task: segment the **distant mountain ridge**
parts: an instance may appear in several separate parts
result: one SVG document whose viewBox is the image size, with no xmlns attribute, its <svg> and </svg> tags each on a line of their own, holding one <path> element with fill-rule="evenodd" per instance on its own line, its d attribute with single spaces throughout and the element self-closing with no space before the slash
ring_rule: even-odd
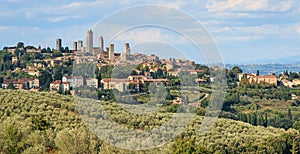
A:
<svg viewBox="0 0 300 154">
<path fill-rule="evenodd" d="M 300 64 L 300 55 L 294 55 L 296 56 L 291 56 L 275 58 L 274 59 L 270 58 L 256 59 L 243 61 L 235 62 L 238 64 Z"/>
<path fill-rule="evenodd" d="M 262 75 L 263 75 L 276 73 L 274 74 L 278 75 L 284 72 L 285 71 L 300 72 L 300 64 L 279 64 L 275 63 L 277 64 L 226 64 L 226 68 L 231 69 L 235 66 L 241 67 L 240 68 L 244 71 L 242 72 L 249 73 L 256 73 L 258 69 L 260 73 Z"/>
</svg>

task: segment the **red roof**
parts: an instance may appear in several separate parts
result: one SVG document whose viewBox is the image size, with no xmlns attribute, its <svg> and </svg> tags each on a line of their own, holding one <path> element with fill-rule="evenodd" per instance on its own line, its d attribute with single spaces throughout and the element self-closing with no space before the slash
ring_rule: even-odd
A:
<svg viewBox="0 0 300 154">
<path fill-rule="evenodd" d="M 148 82 L 169 82 L 169 80 L 167 79 L 146 79 L 143 81 Z"/>
<path fill-rule="evenodd" d="M 71 76 L 64 76 L 65 78 L 70 79 L 73 77 Z"/>
<path fill-rule="evenodd" d="M 62 84 L 70 84 L 70 82 L 62 82 Z"/>
<path fill-rule="evenodd" d="M 7 84 L 7 85 L 11 83 L 14 84 L 22 84 L 22 83 L 12 79 L 7 79 L 3 81 L 3 84 Z"/>
<path fill-rule="evenodd" d="M 25 82 L 32 81 L 34 79 L 25 78 L 21 78 L 23 79 L 19 79 L 18 82 L 24 83 Z"/>
<path fill-rule="evenodd" d="M 53 82 L 51 83 L 53 84 L 60 84 L 61 82 L 61 80 L 57 80 Z"/>
<path fill-rule="evenodd" d="M 203 70 L 194 70 L 198 73 L 201 73 L 205 71 Z"/>
<path fill-rule="evenodd" d="M 133 80 L 129 82 L 133 84 L 138 84 L 139 82 L 139 80 Z"/>
<path fill-rule="evenodd" d="M 127 79 L 123 79 L 111 78 L 103 78 L 102 81 L 105 82 L 127 82 L 128 80 Z"/>
</svg>

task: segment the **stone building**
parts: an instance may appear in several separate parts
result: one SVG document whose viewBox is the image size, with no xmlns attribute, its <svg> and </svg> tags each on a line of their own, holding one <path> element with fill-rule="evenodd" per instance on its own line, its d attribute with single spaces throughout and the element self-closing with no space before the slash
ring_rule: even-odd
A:
<svg viewBox="0 0 300 154">
<path fill-rule="evenodd" d="M 91 29 L 87 31 L 86 36 L 86 53 L 88 53 L 92 54 L 93 52 L 93 33 Z"/>
<path fill-rule="evenodd" d="M 62 45 L 62 39 L 56 39 L 56 49 L 57 51 L 61 51 Z"/>
</svg>

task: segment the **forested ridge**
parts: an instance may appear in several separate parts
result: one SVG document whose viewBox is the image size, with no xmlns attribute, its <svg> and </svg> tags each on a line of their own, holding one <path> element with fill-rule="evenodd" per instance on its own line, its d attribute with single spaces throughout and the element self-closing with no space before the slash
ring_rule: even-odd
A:
<svg viewBox="0 0 300 154">
<path fill-rule="evenodd" d="M 272 127 L 254 126 L 250 124 L 233 120 L 220 118 L 207 133 L 200 135 L 198 132 L 203 117 L 196 115 L 194 119 L 189 123 L 187 129 L 169 143 L 156 149 L 137 151 L 131 151 L 115 147 L 102 141 L 92 132 L 85 125 L 76 109 L 76 105 L 73 97 L 54 93 L 11 90 L 6 90 L 0 89 L 0 117 L 1 121 L 0 130 L 0 153 L 299 153 L 300 149 L 299 146 L 300 136 L 298 131 L 293 129 L 286 130 Z M 101 102 L 106 110 L 110 110 L 110 117 L 117 122 L 127 126 L 132 129 L 150 129 L 154 126 L 158 126 L 162 123 L 166 121 L 171 113 L 162 113 L 164 112 L 155 113 L 152 118 L 142 118 L 119 109 L 117 104 L 112 102 Z M 96 113 L 88 113 L 92 115 Z"/>
</svg>

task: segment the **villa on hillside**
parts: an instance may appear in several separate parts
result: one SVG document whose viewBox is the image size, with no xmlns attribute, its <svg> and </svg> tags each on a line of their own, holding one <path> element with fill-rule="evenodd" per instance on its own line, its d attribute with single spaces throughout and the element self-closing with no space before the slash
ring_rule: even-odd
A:
<svg viewBox="0 0 300 154">
<path fill-rule="evenodd" d="M 70 87 L 71 89 L 77 87 L 83 86 L 84 83 L 83 78 L 82 76 L 63 76 L 62 81 L 63 82 L 68 82 L 70 83 Z"/>
<path fill-rule="evenodd" d="M 60 90 L 61 86 L 61 80 L 57 80 L 51 83 L 50 84 L 50 91 L 56 91 Z"/>
<path fill-rule="evenodd" d="M 272 84 L 276 86 L 277 86 L 277 79 L 276 75 L 265 75 L 263 76 L 255 76 L 251 79 L 253 79 L 255 83 L 259 84 L 263 82 L 265 83 Z M 253 80 L 250 80 L 250 84 L 252 81 Z"/>
<path fill-rule="evenodd" d="M 250 84 L 255 83 L 259 84 L 264 83 L 272 84 L 276 86 L 279 84 L 277 84 L 278 80 L 278 79 L 276 75 L 268 75 L 258 76 L 255 74 L 248 74 L 238 73 L 238 77 L 239 81 L 240 81 L 244 78 L 246 77 L 249 81 Z"/>
<path fill-rule="evenodd" d="M 126 91 L 129 84 L 128 79 L 124 79 L 108 78 L 104 78 L 101 80 L 102 88 L 105 89 L 116 89 L 121 92 L 125 91 L 125 89 Z"/>
<path fill-rule="evenodd" d="M 39 83 L 39 79 L 32 79 L 26 78 L 22 78 L 17 80 L 8 79 L 4 80 L 1 86 L 5 89 L 9 87 L 10 83 L 11 84 L 13 85 L 15 89 L 31 89 L 38 88 L 40 86 Z"/>
<path fill-rule="evenodd" d="M 58 90 L 66 91 L 70 91 L 70 83 L 68 82 L 62 82 L 61 80 L 57 80 L 51 83 L 50 84 L 50 91 L 60 91 Z"/>
</svg>

